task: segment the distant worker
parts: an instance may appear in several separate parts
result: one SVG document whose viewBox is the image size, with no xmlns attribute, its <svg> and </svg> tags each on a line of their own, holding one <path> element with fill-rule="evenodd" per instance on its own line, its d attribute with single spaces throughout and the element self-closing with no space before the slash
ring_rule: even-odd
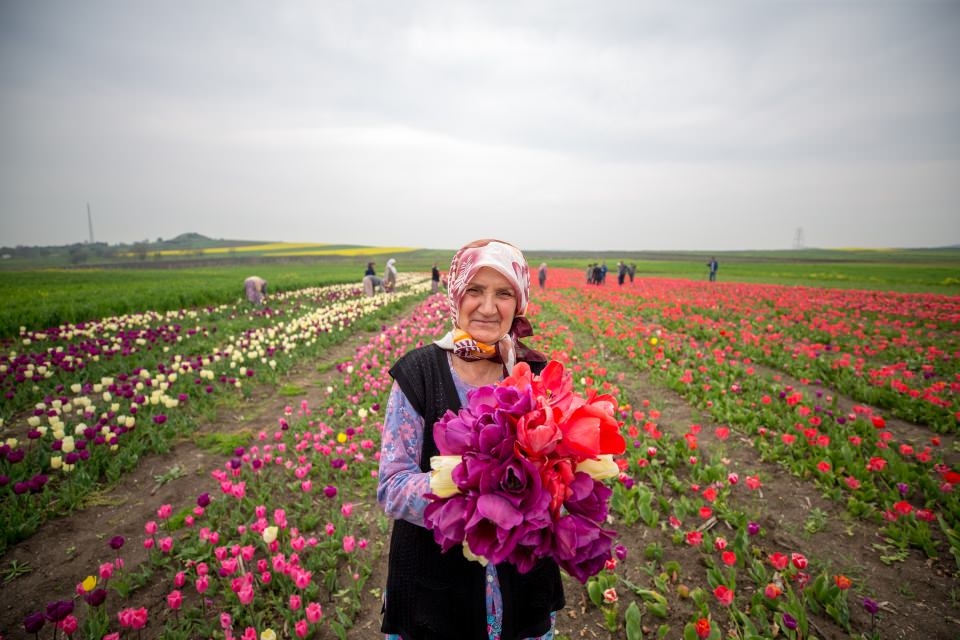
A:
<svg viewBox="0 0 960 640">
<path fill-rule="evenodd" d="M 540 290 L 544 289 L 547 277 L 547 264 L 544 262 L 539 265 L 538 271 L 538 279 Z"/>
<path fill-rule="evenodd" d="M 431 281 L 432 293 L 435 294 L 439 292 L 440 282 L 441 276 L 440 272 L 436 263 L 434 263 L 432 267 L 431 274 Z"/>
<path fill-rule="evenodd" d="M 711 257 L 707 264 L 708 268 L 708 278 L 710 282 L 716 281 L 716 276 L 718 268 L 718 263 L 715 257 Z"/>
<path fill-rule="evenodd" d="M 244 281 L 244 286 L 246 298 L 253 304 L 258 305 L 262 304 L 267 293 L 267 282 L 258 276 L 251 276 Z"/>
<path fill-rule="evenodd" d="M 618 285 L 622 286 L 623 285 L 628 272 L 628 267 L 623 261 L 619 261 L 617 265 L 617 273 Z"/>
<path fill-rule="evenodd" d="M 396 260 L 391 257 L 386 264 L 385 275 L 383 279 L 383 287 L 385 292 L 392 292 L 396 286 L 397 277 Z"/>
<path fill-rule="evenodd" d="M 374 262 L 368 262 L 366 270 L 363 279 L 363 284 L 364 294 L 368 297 L 372 297 L 378 290 L 382 291 L 383 287 L 382 280 L 376 274 Z"/>
<path fill-rule="evenodd" d="M 635 276 L 636 267 L 635 263 L 631 263 L 628 267 L 628 273 L 629 279 L 631 284 L 633 284 Z"/>
</svg>

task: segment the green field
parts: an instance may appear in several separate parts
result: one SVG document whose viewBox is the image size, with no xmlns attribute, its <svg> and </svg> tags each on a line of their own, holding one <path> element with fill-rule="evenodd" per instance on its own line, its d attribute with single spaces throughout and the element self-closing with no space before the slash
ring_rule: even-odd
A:
<svg viewBox="0 0 960 640">
<path fill-rule="evenodd" d="M 196 256 L 158 261 L 104 263 L 100 266 L 50 267 L 35 259 L 27 261 L 7 260 L 0 271 L 0 338 L 16 336 L 21 326 L 38 329 L 148 309 L 158 311 L 235 302 L 242 297 L 243 279 L 255 274 L 267 279 L 271 293 L 360 280 L 367 261 L 373 260 L 382 274 L 387 255 L 370 248 L 371 255 L 334 255 L 273 258 L 224 253 L 220 258 L 199 260 Z M 960 295 L 960 249 L 919 250 L 819 250 L 748 252 L 717 252 L 720 282 L 743 282 Z M 552 268 L 585 269 L 588 264 L 605 261 L 610 270 L 608 284 L 615 284 L 617 261 L 636 264 L 636 277 L 705 279 L 707 255 L 696 252 L 616 252 L 530 251 L 526 254 L 532 269 L 544 261 Z M 400 271 L 427 272 L 435 262 L 445 272 L 454 250 L 420 249 L 396 254 Z M 356 246 L 343 251 L 356 252 Z"/>
</svg>

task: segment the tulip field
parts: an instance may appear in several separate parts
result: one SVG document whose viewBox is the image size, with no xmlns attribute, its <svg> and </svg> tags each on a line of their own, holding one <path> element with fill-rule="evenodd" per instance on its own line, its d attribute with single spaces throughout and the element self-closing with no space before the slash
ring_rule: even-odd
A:
<svg viewBox="0 0 960 640">
<path fill-rule="evenodd" d="M 572 371 L 577 392 L 615 395 L 626 449 L 613 480 L 609 525 L 618 535 L 606 567 L 584 583 L 565 575 L 567 607 L 557 616 L 557 638 L 710 638 L 957 638 L 960 629 L 960 296 L 651 278 L 587 285 L 579 269 L 551 269 L 547 289 L 532 291 L 530 344 Z M 390 522 L 375 503 L 381 418 L 391 383 L 387 370 L 400 355 L 449 329 L 446 298 L 431 294 L 428 274 L 403 273 L 396 292 L 367 298 L 355 283 L 284 291 L 258 307 L 243 303 L 131 313 L 50 327 L 23 327 L 0 351 L 0 638 L 151 639 L 377 638 Z"/>
</svg>

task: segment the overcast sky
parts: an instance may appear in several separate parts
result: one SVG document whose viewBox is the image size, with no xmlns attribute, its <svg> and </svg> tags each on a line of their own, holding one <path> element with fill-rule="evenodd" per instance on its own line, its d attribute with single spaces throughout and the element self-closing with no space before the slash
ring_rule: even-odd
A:
<svg viewBox="0 0 960 640">
<path fill-rule="evenodd" d="M 960 245 L 960 1 L 636 1 L 260 1 L 0 0 L 0 245 L 65 244 L 88 240 L 87 203 L 92 210 L 95 240 L 118 243 L 196 232 L 216 238 L 452 248 L 478 237 L 499 237 L 527 249 L 790 249 L 798 238 L 809 247 L 897 247 Z"/>
</svg>

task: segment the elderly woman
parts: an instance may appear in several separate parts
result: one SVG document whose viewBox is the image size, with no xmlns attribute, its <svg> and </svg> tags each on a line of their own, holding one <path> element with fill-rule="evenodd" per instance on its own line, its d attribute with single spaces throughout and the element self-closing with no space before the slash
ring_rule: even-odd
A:
<svg viewBox="0 0 960 640">
<path fill-rule="evenodd" d="M 464 639 L 473 640 L 515 640 L 531 638 L 552 639 L 556 611 L 565 606 L 559 568 L 553 560 L 543 559 L 530 572 L 522 574 L 510 563 L 480 565 L 455 552 L 443 553 L 424 523 L 424 510 L 429 503 L 430 457 L 439 454 L 433 435 L 433 424 L 448 410 L 456 411 L 466 403 L 469 390 L 499 382 L 519 361 L 528 362 L 535 373 L 540 373 L 547 360 L 543 354 L 523 346 L 519 339 L 533 334 L 525 314 L 529 297 L 529 268 L 520 250 L 502 240 L 479 240 L 462 247 L 452 259 L 447 289 L 453 327 L 441 340 L 409 351 L 389 371 L 395 382 L 386 408 L 379 473 L 378 500 L 389 517 L 394 518 L 382 629 L 388 640 Z"/>
</svg>

